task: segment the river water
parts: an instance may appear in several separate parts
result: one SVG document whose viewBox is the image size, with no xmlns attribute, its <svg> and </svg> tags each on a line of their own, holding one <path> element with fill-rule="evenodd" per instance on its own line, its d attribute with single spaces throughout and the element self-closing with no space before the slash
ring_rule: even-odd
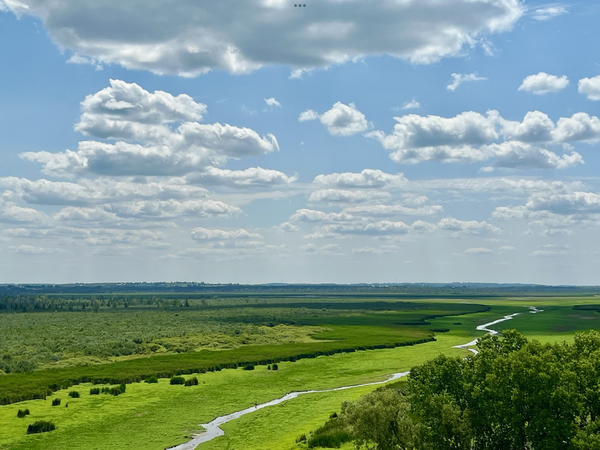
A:
<svg viewBox="0 0 600 450">
<path fill-rule="evenodd" d="M 190 441 L 171 448 L 168 450 L 195 450 L 198 445 L 209 441 L 217 437 L 224 435 L 224 431 L 219 426 L 266 407 L 273 406 L 298 397 L 307 394 L 331 392 L 365 386 L 384 384 L 398 379 L 409 374 L 409 371 L 393 374 L 383 381 L 341 387 L 323 390 L 314 390 L 291 392 L 277 399 L 241 410 L 230 414 L 218 417 L 206 424 L 201 424 L 205 431 L 193 437 Z M 477 331 L 485 331 L 492 335 L 498 334 L 498 331 L 488 328 L 499 323 L 509 320 L 521 313 L 515 313 L 502 318 L 476 327 Z M 466 349 L 477 354 L 477 350 L 473 348 L 477 343 L 477 339 L 464 344 L 452 347 Z M 538 313 L 544 310 L 539 310 L 534 307 L 529 307 L 531 313 Z"/>
</svg>

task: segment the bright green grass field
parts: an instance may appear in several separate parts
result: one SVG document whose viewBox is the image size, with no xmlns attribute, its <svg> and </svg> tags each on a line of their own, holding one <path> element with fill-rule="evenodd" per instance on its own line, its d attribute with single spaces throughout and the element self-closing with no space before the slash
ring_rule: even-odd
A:
<svg viewBox="0 0 600 450">
<path fill-rule="evenodd" d="M 437 341 L 410 347 L 359 352 L 301 360 L 294 363 L 280 363 L 280 371 L 267 371 L 263 365 L 253 371 L 233 370 L 197 375 L 201 385 L 192 387 L 170 386 L 167 379 L 157 384 L 129 384 L 125 394 L 115 397 L 105 395 L 89 396 L 89 384 L 71 388 L 81 392 L 81 399 L 70 399 L 64 390 L 45 400 L 35 400 L 0 407 L 0 449 L 28 450 L 79 449 L 131 449 L 158 450 L 187 441 L 186 437 L 198 431 L 198 425 L 219 416 L 279 397 L 290 391 L 321 389 L 381 380 L 385 375 L 406 370 L 440 354 L 465 355 L 465 350 L 451 349 L 453 345 L 462 344 L 484 334 L 475 330 L 476 326 L 516 312 L 523 313 L 513 319 L 494 326 L 498 330 L 515 327 L 529 337 L 545 341 L 570 340 L 576 331 L 600 329 L 600 314 L 594 311 L 578 311 L 571 309 L 574 304 L 599 303 L 598 299 L 515 298 L 502 300 L 476 300 L 493 308 L 487 312 L 432 320 L 432 328 L 449 328 L 450 332 L 436 334 Z M 306 448 L 294 442 L 298 436 L 322 425 L 333 411 L 339 411 L 341 401 L 355 399 L 378 386 L 370 386 L 335 392 L 306 395 L 273 407 L 263 409 L 222 426 L 227 435 L 201 445 L 198 449 L 257 450 L 288 450 Z M 39 435 L 26 436 L 26 426 L 36 420 L 51 420 L 58 426 L 55 431 Z M 17 410 L 29 408 L 32 414 L 21 420 L 16 417 Z M 535 306 L 545 312 L 532 315 L 526 306 Z M 62 398 L 62 406 L 50 407 L 52 398 Z"/>
<path fill-rule="evenodd" d="M 294 363 L 281 363 L 279 371 L 269 371 L 261 365 L 255 371 L 229 370 L 198 375 L 200 386 L 170 386 L 167 379 L 161 379 L 159 384 L 136 383 L 128 385 L 126 393 L 117 397 L 105 395 L 89 396 L 89 383 L 68 389 L 81 391 L 81 399 L 70 399 L 66 389 L 45 400 L 33 400 L 0 407 L 0 448 L 7 449 L 138 449 L 143 450 L 160 449 L 186 441 L 185 437 L 198 430 L 198 424 L 207 422 L 218 416 L 277 398 L 291 391 L 330 388 L 381 380 L 388 374 L 407 370 L 443 352 L 459 355 L 465 351 L 447 349 L 462 340 L 443 335 L 439 341 L 412 347 L 367 351 L 301 360 Z M 350 389 L 331 395 L 332 403 L 303 412 L 315 418 L 305 424 L 295 416 L 286 416 L 287 421 L 302 426 L 299 433 L 309 430 L 313 424 L 323 422 L 341 401 L 352 396 Z M 37 420 L 51 420 L 58 426 L 55 431 L 38 435 L 25 435 L 27 425 Z M 296 428 L 279 422 L 273 430 L 280 429 L 296 433 Z M 31 415 L 21 419 L 16 417 L 17 409 L 30 409 Z M 293 410 L 307 400 L 300 398 L 288 402 Z M 62 398 L 62 406 L 50 407 L 52 398 Z M 329 394 L 315 394 L 315 398 L 321 395 L 327 398 Z M 63 407 L 68 400 L 69 406 Z"/>
</svg>

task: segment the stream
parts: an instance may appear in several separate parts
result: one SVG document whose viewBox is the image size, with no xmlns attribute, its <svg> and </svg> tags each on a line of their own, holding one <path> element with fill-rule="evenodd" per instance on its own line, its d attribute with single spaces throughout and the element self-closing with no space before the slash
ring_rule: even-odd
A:
<svg viewBox="0 0 600 450">
<path fill-rule="evenodd" d="M 391 374 L 386 380 L 362 384 L 345 386 L 336 388 L 321 390 L 309 390 L 305 391 L 291 392 L 277 399 L 241 410 L 227 415 L 220 416 L 206 424 L 201 424 L 205 431 L 195 436 L 188 442 L 172 447 L 167 450 L 195 450 L 197 446 L 225 434 L 220 426 L 226 423 L 263 408 L 276 405 L 288 400 L 293 399 L 305 394 L 322 393 L 344 390 L 359 387 L 383 384 L 392 381 L 396 380 L 409 374 L 409 371 Z M 498 331 L 488 328 L 489 327 L 511 319 L 521 313 L 515 313 L 502 318 L 476 327 L 477 331 L 485 331 L 492 335 L 497 335 Z M 471 347 L 476 346 L 478 338 L 465 344 L 454 346 L 451 348 L 457 348 L 466 349 L 477 355 L 477 350 Z M 544 311 L 533 307 L 529 307 L 531 313 L 535 314 Z"/>
</svg>

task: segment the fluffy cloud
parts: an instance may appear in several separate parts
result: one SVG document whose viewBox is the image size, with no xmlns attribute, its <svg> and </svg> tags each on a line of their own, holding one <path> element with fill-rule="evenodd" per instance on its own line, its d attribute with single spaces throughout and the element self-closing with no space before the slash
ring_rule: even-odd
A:
<svg viewBox="0 0 600 450">
<path fill-rule="evenodd" d="M 446 88 L 451 91 L 455 91 L 460 85 L 465 82 L 476 81 L 482 81 L 488 79 L 484 77 L 480 77 L 475 73 L 468 74 L 464 74 L 452 73 L 452 81 Z"/>
<path fill-rule="evenodd" d="M 308 110 L 301 113 L 298 120 L 302 122 L 306 121 L 319 119 L 322 124 L 326 126 L 328 131 L 331 135 L 342 136 L 348 136 L 365 131 L 369 126 L 365 116 L 357 109 L 354 103 L 347 105 L 340 102 L 336 102 L 331 109 L 320 115 L 312 110 Z"/>
<path fill-rule="evenodd" d="M 264 100 L 267 106 L 272 107 L 281 107 L 281 104 L 275 98 L 271 97 L 272 98 L 265 98 Z"/>
<path fill-rule="evenodd" d="M 26 152 L 20 155 L 30 161 L 43 164 L 43 173 L 56 176 L 68 176 L 89 172 L 100 175 L 117 176 L 145 175 L 152 176 L 175 176 L 197 171 L 201 171 L 210 166 L 224 163 L 228 157 L 237 158 L 271 152 L 279 149 L 277 141 L 272 134 L 261 138 L 254 130 L 218 124 L 206 125 L 189 123 L 181 126 L 179 132 L 173 138 L 172 145 L 164 145 L 146 146 L 119 141 L 113 144 L 94 141 L 80 141 L 77 151 L 68 150 L 59 153 L 41 152 Z"/>
<path fill-rule="evenodd" d="M 274 227 L 275 230 L 280 233 L 296 232 L 299 231 L 299 227 L 295 225 L 288 222 L 283 222 L 278 226 Z"/>
<path fill-rule="evenodd" d="M 228 159 L 263 154 L 280 150 L 276 138 L 271 133 L 261 137 L 254 130 L 220 123 L 202 124 L 197 122 L 206 111 L 206 106 L 195 102 L 192 98 L 184 94 L 176 96 L 160 91 L 150 93 L 134 83 L 128 83 L 118 80 L 111 80 L 111 86 L 87 97 L 82 103 L 82 115 L 76 129 L 88 135 L 105 138 L 124 139 L 113 143 L 94 141 L 81 141 L 76 151 L 67 150 L 59 153 L 41 152 L 27 152 L 20 155 L 25 159 L 42 164 L 44 173 L 56 176 L 72 176 L 89 172 L 100 175 L 115 176 L 139 175 L 158 176 L 178 176 L 193 172 L 201 172 L 207 168 L 222 164 Z M 178 122 L 176 130 L 170 127 L 171 122 Z"/>
<path fill-rule="evenodd" d="M 189 216 L 192 217 L 228 216 L 239 214 L 241 211 L 238 207 L 228 205 L 220 201 L 206 200 L 187 200 L 183 201 L 171 200 L 164 201 L 142 201 L 108 205 L 104 209 L 113 213 L 119 217 L 126 218 L 170 219 Z"/>
<path fill-rule="evenodd" d="M 396 174 L 389 174 L 379 170 L 365 169 L 358 173 L 347 172 L 345 173 L 340 173 L 324 174 L 316 176 L 312 183 L 316 184 L 341 188 L 373 188 L 396 187 L 405 185 L 408 181 L 402 173 Z"/>
<path fill-rule="evenodd" d="M 497 111 L 488 111 L 485 116 L 469 110 L 451 118 L 436 116 L 422 116 L 411 114 L 395 118 L 396 122 L 393 133 L 388 135 L 381 131 L 370 132 L 366 136 L 378 140 L 385 149 L 391 150 L 390 158 L 398 163 L 411 164 L 427 161 L 452 162 L 471 162 L 497 158 L 495 166 L 519 169 L 546 168 L 568 168 L 583 163 L 582 157 L 577 153 L 558 155 L 546 147 L 578 142 L 597 143 L 600 139 L 600 119 L 582 112 L 576 113 L 571 117 L 562 117 L 555 123 L 544 113 L 537 111 L 528 112 L 522 121 L 512 121 L 502 118 Z"/>
<path fill-rule="evenodd" d="M 127 83 L 123 81 L 110 79 L 110 86 L 94 94 L 86 96 L 85 100 L 81 103 L 82 113 L 79 123 L 75 125 L 75 130 L 87 135 L 102 138 L 133 139 L 143 140 L 156 139 L 169 133 L 169 129 L 162 125 L 173 122 L 193 122 L 201 120 L 203 115 L 206 111 L 206 105 L 195 102 L 189 95 L 183 94 L 175 96 L 163 91 L 148 92 L 135 83 Z"/>
<path fill-rule="evenodd" d="M 290 218 L 291 221 L 308 222 L 328 222 L 345 221 L 349 221 L 353 220 L 353 216 L 343 213 L 327 213 L 322 211 L 306 209 L 300 209 L 295 212 Z"/>
<path fill-rule="evenodd" d="M 578 92 L 586 95 L 589 100 L 598 101 L 600 100 L 600 75 L 590 78 L 584 78 L 579 80 L 578 85 Z"/>
<path fill-rule="evenodd" d="M 402 110 L 413 109 L 417 109 L 421 106 L 419 102 L 414 99 L 411 100 L 411 101 L 404 103 L 402 107 L 401 108 Z"/>
<path fill-rule="evenodd" d="M 351 207 L 344 210 L 345 213 L 355 216 L 380 217 L 389 217 L 401 215 L 434 215 L 443 212 L 443 207 L 439 205 L 427 205 L 416 208 L 407 207 L 400 204 L 392 204 L 390 205 L 368 205 Z"/>
<path fill-rule="evenodd" d="M 17 205 L 14 201 L 14 196 L 10 192 L 0 195 L 0 222 L 18 224 L 29 224 L 40 225 L 48 221 L 48 216 L 44 213 L 31 208 L 25 208 Z"/>
<path fill-rule="evenodd" d="M 555 125 L 548 115 L 539 111 L 531 111 L 526 113 L 522 122 L 498 119 L 502 126 L 502 132 L 506 139 L 524 142 L 547 142 L 553 140 L 552 133 L 555 128 Z"/>
<path fill-rule="evenodd" d="M 388 199 L 392 196 L 387 192 L 368 190 L 352 190 L 330 189 L 321 189 L 311 193 L 308 200 L 315 203 L 319 202 L 330 203 L 357 203 L 379 201 L 383 201 Z"/>
<path fill-rule="evenodd" d="M 495 252 L 494 251 L 488 248 L 482 247 L 476 247 L 474 248 L 469 248 L 464 251 L 465 254 L 477 255 L 488 254 L 492 254 Z"/>
<path fill-rule="evenodd" d="M 566 194 L 554 194 L 546 195 L 540 194 L 532 196 L 525 206 L 531 210 L 546 210 L 556 214 L 561 214 L 566 215 L 582 213 L 600 213 L 600 195 L 589 192 L 575 192 Z"/>
<path fill-rule="evenodd" d="M 334 224 L 323 227 L 321 231 L 324 235 L 356 235 L 379 236 L 384 236 L 403 235 L 409 233 L 412 228 L 403 222 L 397 222 L 384 220 L 365 224 L 361 223 L 345 224 Z"/>
<path fill-rule="evenodd" d="M 29 204 L 83 206 L 146 199 L 166 200 L 171 199 L 186 199 L 207 197 L 208 192 L 203 188 L 186 185 L 176 181 L 144 182 L 135 183 L 130 181 L 116 181 L 108 178 L 82 179 L 76 183 L 70 182 L 58 182 L 41 179 L 34 181 L 22 178 L 10 177 L 0 178 L 0 186 L 11 190 L 20 198 Z"/>
<path fill-rule="evenodd" d="M 595 116 L 589 116 L 587 113 L 579 112 L 568 118 L 563 117 L 558 120 L 556 127 L 552 134 L 555 142 L 563 142 L 567 143 L 580 141 L 594 143 L 600 141 L 600 120 Z"/>
<path fill-rule="evenodd" d="M 446 231 L 452 232 L 455 236 L 468 235 L 483 236 L 500 234 L 502 232 L 499 228 L 484 221 L 480 222 L 476 221 L 463 221 L 453 218 L 443 218 L 438 224 L 439 229 Z"/>
<path fill-rule="evenodd" d="M 39 247 L 26 244 L 23 244 L 18 246 L 9 247 L 9 249 L 15 253 L 29 255 L 53 254 L 58 253 L 63 253 L 66 251 L 62 249 Z"/>
<path fill-rule="evenodd" d="M 192 239 L 199 241 L 231 240 L 253 240 L 262 239 L 261 235 L 253 233 L 250 233 L 244 229 L 241 229 L 229 231 L 218 229 L 210 229 L 199 227 L 193 229 L 191 235 Z"/>
<path fill-rule="evenodd" d="M 494 155 L 496 159 L 494 163 L 494 167 L 529 169 L 564 169 L 583 164 L 583 159 L 579 153 L 573 152 L 569 155 L 564 155 L 560 156 L 544 148 L 538 146 L 520 142 L 510 141 L 499 144 L 493 144 L 487 147 Z"/>
<path fill-rule="evenodd" d="M 195 76 L 217 67 L 233 73 L 246 73 L 268 64 L 284 64 L 299 68 L 322 67 L 370 55 L 387 54 L 417 63 L 431 63 L 447 56 L 457 55 L 467 46 L 471 46 L 486 35 L 510 30 L 524 12 L 524 7 L 516 0 L 425 0 L 417 2 L 378 2 L 369 4 L 328 0 L 299 10 L 290 3 L 279 0 L 252 0 L 242 3 L 231 0 L 200 3 L 188 0 L 181 1 L 176 9 L 169 4 L 139 3 L 134 9 L 127 3 L 102 0 L 90 4 L 68 0 L 57 2 L 49 0 L 1 0 L 2 7 L 19 15 L 35 16 L 41 19 L 55 43 L 74 52 L 78 62 L 119 64 L 127 68 L 149 70 L 156 73 Z M 373 33 L 373 24 L 377 24 L 377 33 Z"/>
<path fill-rule="evenodd" d="M 462 113 L 452 118 L 446 118 L 438 116 L 422 116 L 411 114 L 395 118 L 396 122 L 392 135 L 386 135 L 380 131 L 371 132 L 367 136 L 378 140 L 385 149 L 392 150 L 391 157 L 394 161 L 409 164 L 433 160 L 444 162 L 453 162 L 462 161 L 466 162 L 482 160 L 487 157 L 482 151 L 474 147 L 499 138 L 495 125 L 498 114 L 494 111 L 490 111 L 486 116 L 471 111 Z"/>
<path fill-rule="evenodd" d="M 338 244 L 329 244 L 318 247 L 311 243 L 300 246 L 299 249 L 300 251 L 305 253 L 312 254 L 328 255 L 333 256 L 342 256 L 341 249 Z"/>
<path fill-rule="evenodd" d="M 522 83 L 518 89 L 519 91 L 523 90 L 538 95 L 543 95 L 548 93 L 557 92 L 567 87 L 569 83 L 567 76 L 557 76 L 548 74 L 544 72 L 539 72 L 538 74 L 530 75 L 523 79 Z"/>
<path fill-rule="evenodd" d="M 282 172 L 275 170 L 258 167 L 241 170 L 227 170 L 210 167 L 202 172 L 192 174 L 187 176 L 187 180 L 191 183 L 209 186 L 249 187 L 263 187 L 288 185 L 294 182 L 298 178 L 295 176 L 287 176 Z"/>
<path fill-rule="evenodd" d="M 87 222 L 98 223 L 111 228 L 119 228 L 137 226 L 160 226 L 157 224 L 152 224 L 152 220 L 161 221 L 167 219 L 173 219 L 189 217 L 230 216 L 238 214 L 242 211 L 237 207 L 228 205 L 220 201 L 206 200 L 187 200 L 181 201 L 171 200 L 163 201 L 143 201 L 108 204 L 103 206 L 89 208 L 79 207 L 65 207 L 53 216 L 57 221 L 79 224 L 78 226 L 86 226 Z M 140 220 L 144 221 L 142 223 L 134 222 Z"/>
</svg>

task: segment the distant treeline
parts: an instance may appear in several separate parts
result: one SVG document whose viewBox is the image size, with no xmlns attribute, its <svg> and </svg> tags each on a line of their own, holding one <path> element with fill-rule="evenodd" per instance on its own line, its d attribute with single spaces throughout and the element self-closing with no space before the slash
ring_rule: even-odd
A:
<svg viewBox="0 0 600 450">
<path fill-rule="evenodd" d="M 162 308 L 190 307 L 190 299 L 171 299 L 160 296 L 149 295 L 140 297 L 107 295 L 99 296 L 94 295 L 85 297 L 77 296 L 66 297 L 58 296 L 36 295 L 18 295 L 14 296 L 4 295 L 0 300 L 0 312 L 24 312 L 47 311 L 98 311 L 101 309 L 110 309 L 146 306 L 153 306 Z M 202 298 L 197 301 L 197 305 L 207 305 L 207 300 Z"/>
<path fill-rule="evenodd" d="M 0 295 L 53 295 L 60 294 L 77 295 L 110 294 L 192 293 L 206 295 L 303 295 L 370 295 L 383 296 L 388 295 L 419 296 L 497 296 L 522 294 L 535 295 L 587 295 L 600 294 L 600 286 L 550 286 L 538 285 L 471 283 L 429 284 L 285 284 L 246 285 L 238 284 L 215 284 L 179 282 L 158 282 L 154 283 L 101 283 L 79 284 L 12 284 L 0 285 Z"/>
</svg>

